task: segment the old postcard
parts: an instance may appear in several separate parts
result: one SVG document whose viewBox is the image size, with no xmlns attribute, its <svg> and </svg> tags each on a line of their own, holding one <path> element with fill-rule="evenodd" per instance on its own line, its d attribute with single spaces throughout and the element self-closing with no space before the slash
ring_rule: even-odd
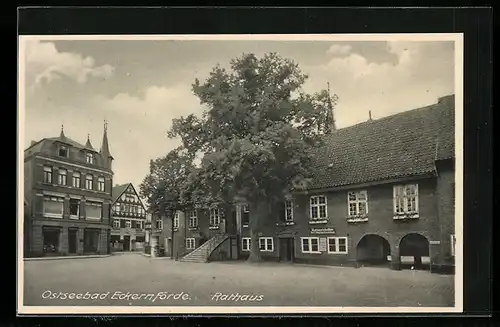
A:
<svg viewBox="0 0 500 327">
<path fill-rule="evenodd" d="M 463 34 L 356 34 L 348 35 L 19 36 L 18 314 L 65 314 L 336 313 L 397 313 L 462 312 L 463 300 L 462 184 L 463 166 Z"/>
</svg>

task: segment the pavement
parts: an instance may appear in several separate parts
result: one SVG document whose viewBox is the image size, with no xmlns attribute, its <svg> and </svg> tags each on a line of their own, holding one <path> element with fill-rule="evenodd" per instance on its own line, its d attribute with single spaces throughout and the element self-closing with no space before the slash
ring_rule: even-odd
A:
<svg viewBox="0 0 500 327">
<path fill-rule="evenodd" d="M 215 306 L 327 306 L 372 307 L 452 307 L 454 303 L 454 276 L 433 274 L 426 271 L 395 271 L 384 268 L 370 267 L 365 268 L 308 266 L 264 262 L 256 264 L 237 261 L 201 263 L 183 262 L 146 257 L 137 252 L 101 258 L 90 258 L 86 260 L 24 261 L 24 305 L 29 306 Z"/>
</svg>

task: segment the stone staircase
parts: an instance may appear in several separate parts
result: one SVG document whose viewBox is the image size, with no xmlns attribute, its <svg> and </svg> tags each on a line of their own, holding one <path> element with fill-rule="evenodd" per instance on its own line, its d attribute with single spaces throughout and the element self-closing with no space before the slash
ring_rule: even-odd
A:
<svg viewBox="0 0 500 327">
<path fill-rule="evenodd" d="M 214 250 L 225 241 L 229 235 L 221 234 L 213 237 L 199 247 L 195 249 L 191 252 L 181 258 L 179 261 L 184 262 L 189 262 L 204 263 L 208 262 L 208 259 Z"/>
</svg>

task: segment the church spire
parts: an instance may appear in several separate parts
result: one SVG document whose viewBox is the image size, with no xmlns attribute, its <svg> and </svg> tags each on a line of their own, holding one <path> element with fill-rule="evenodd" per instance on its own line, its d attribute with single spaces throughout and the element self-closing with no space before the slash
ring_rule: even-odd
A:
<svg viewBox="0 0 500 327">
<path fill-rule="evenodd" d="M 108 124 L 106 120 L 104 122 L 104 130 L 102 144 L 100 151 L 101 154 L 106 162 L 108 162 L 108 160 L 112 160 L 113 158 L 111 155 L 109 148 L 108 138 L 107 133 L 107 128 Z"/>
<path fill-rule="evenodd" d="M 328 108 L 326 120 L 326 129 L 325 133 L 330 133 L 336 130 L 336 126 L 334 116 L 334 110 L 332 100 L 332 98 L 330 94 L 330 84 L 331 83 L 327 82 L 327 88 L 328 104 Z"/>
</svg>

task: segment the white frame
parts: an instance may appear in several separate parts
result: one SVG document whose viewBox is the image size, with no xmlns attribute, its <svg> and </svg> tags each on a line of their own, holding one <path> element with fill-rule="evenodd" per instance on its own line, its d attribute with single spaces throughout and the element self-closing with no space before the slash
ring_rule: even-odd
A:
<svg viewBox="0 0 500 327">
<path fill-rule="evenodd" d="M 197 228 L 199 225 L 198 217 L 197 215 L 197 211 L 196 209 L 189 211 L 188 226 L 190 228 Z"/>
<path fill-rule="evenodd" d="M 302 253 L 315 254 L 320 254 L 321 252 L 319 249 L 319 237 L 302 237 L 300 238 L 301 242 L 301 251 Z M 312 241 L 313 239 L 317 241 L 317 246 L 318 250 L 317 251 L 313 251 L 312 248 Z M 308 244 L 309 250 L 305 251 L 304 248 L 304 240 L 308 240 Z"/>
<path fill-rule="evenodd" d="M 451 234 L 450 237 L 450 252 L 451 256 L 455 257 L 456 253 L 456 236 L 455 234 Z"/>
<path fill-rule="evenodd" d="M 43 209 L 43 215 L 44 217 L 55 218 L 63 218 L 64 212 L 64 199 L 63 197 L 51 196 L 44 196 L 42 202 L 43 200 L 43 205 L 42 203 Z M 45 212 L 45 202 L 48 200 L 46 199 L 50 199 L 48 201 L 61 203 L 61 213 L 49 213 Z"/>
<path fill-rule="evenodd" d="M 127 228 L 131 229 L 132 227 L 132 221 L 130 220 L 125 220 L 125 228 Z"/>
<path fill-rule="evenodd" d="M 144 230 L 144 221 L 140 220 L 135 220 L 136 222 L 136 226 L 135 228 L 140 230 Z M 137 227 L 137 223 L 139 223 L 139 227 Z"/>
<path fill-rule="evenodd" d="M 65 146 L 61 145 L 62 146 L 59 146 L 58 152 L 58 156 L 64 158 L 68 158 L 69 156 L 69 148 Z M 66 155 L 64 156 L 63 157 L 60 153 L 61 150 L 66 150 Z"/>
<path fill-rule="evenodd" d="M 58 171 L 58 185 L 65 186 L 67 186 L 67 177 L 68 173 L 67 169 L 63 168 L 59 168 Z M 64 180 L 64 184 L 63 182 Z"/>
<path fill-rule="evenodd" d="M 174 229 L 178 229 L 180 224 L 179 212 L 177 212 L 174 214 L 173 221 L 173 227 Z"/>
<path fill-rule="evenodd" d="M 101 202 L 86 201 L 85 204 L 86 209 L 85 212 L 86 217 L 84 218 L 87 220 L 102 220 L 103 218 L 103 203 Z M 100 217 L 89 216 L 87 212 L 87 207 L 89 206 L 93 206 L 101 208 L 100 213 Z"/>
<path fill-rule="evenodd" d="M 396 216 L 401 215 L 414 215 L 418 216 L 419 212 L 419 190 L 418 183 L 409 183 L 407 184 L 399 184 L 393 186 L 393 211 Z M 410 185 L 415 187 L 415 211 L 408 211 L 408 200 L 407 189 Z M 397 209 L 397 203 L 400 198 L 397 195 L 397 190 L 401 187 L 403 192 L 402 199 L 403 211 L 398 213 Z"/>
<path fill-rule="evenodd" d="M 105 178 L 103 176 L 99 176 L 97 181 L 98 187 L 98 191 L 103 192 L 105 192 Z"/>
<path fill-rule="evenodd" d="M 86 174 L 85 179 L 85 189 L 89 190 L 93 190 L 93 175 L 89 174 Z M 90 186 L 89 188 L 89 184 L 90 182 Z"/>
<path fill-rule="evenodd" d="M 186 249 L 189 250 L 194 250 L 196 247 L 196 243 L 195 238 L 186 238 Z M 189 246 L 191 242 L 192 242 L 192 247 Z"/>
<path fill-rule="evenodd" d="M 241 239 L 242 243 L 242 251 L 249 252 L 251 249 L 251 237 L 244 237 Z M 248 246 L 245 246 L 246 245 Z"/>
<path fill-rule="evenodd" d="M 91 153 L 86 153 L 86 162 L 90 164 L 94 164 L 95 160 L 94 155 Z"/>
<path fill-rule="evenodd" d="M 161 219 L 157 219 L 156 222 L 156 229 L 159 230 L 163 230 L 163 220 Z"/>
<path fill-rule="evenodd" d="M 273 252 L 274 250 L 274 238 L 272 237 L 260 237 L 259 240 L 259 250 L 262 252 Z M 269 249 L 267 240 L 271 240 L 271 248 Z M 264 241 L 264 248 L 266 249 L 261 249 L 261 242 Z"/>
<path fill-rule="evenodd" d="M 80 199 L 70 198 L 69 203 L 69 215 L 70 219 L 79 219 L 80 211 L 81 200 Z M 77 214 L 76 215 L 72 215 L 71 212 L 71 201 L 74 200 L 78 201 L 77 212 Z"/>
<path fill-rule="evenodd" d="M 46 183 L 52 184 L 53 182 L 53 168 L 48 166 L 44 166 L 43 169 L 43 182 Z M 49 176 L 50 176 L 50 181 L 46 180 L 46 175 Z"/>
<path fill-rule="evenodd" d="M 329 254 L 348 254 L 348 238 L 346 237 L 327 237 L 327 250 Z M 346 250 L 344 251 L 339 251 L 339 241 L 340 239 L 344 239 L 345 241 L 345 246 Z M 330 251 L 330 240 L 334 240 L 335 246 L 335 251 Z"/>
<path fill-rule="evenodd" d="M 309 199 L 309 214 L 310 214 L 309 218 L 312 220 L 320 220 L 327 219 L 328 215 L 328 208 L 327 204 L 328 204 L 327 196 L 323 195 L 314 195 L 316 196 L 311 196 Z M 320 216 L 320 207 L 321 207 L 324 206 L 325 208 L 325 216 L 323 217 Z M 314 219 L 312 213 L 313 212 L 312 208 L 317 208 L 317 212 L 318 216 Z M 325 203 L 320 205 L 319 200 L 319 199 L 323 197 L 325 199 Z M 316 199 L 316 204 L 312 204 L 312 199 Z"/>
<path fill-rule="evenodd" d="M 285 209 L 285 222 L 289 222 L 293 221 L 294 216 L 293 203 L 293 199 L 285 199 L 285 205 L 284 203 Z M 290 218 L 288 217 L 287 210 L 290 210 Z M 289 203 L 289 207 L 288 205 Z"/>
<path fill-rule="evenodd" d="M 72 173 L 72 186 L 76 188 L 81 188 L 81 173 L 76 171 Z M 76 181 L 78 181 L 78 186 L 76 182 Z"/>
<path fill-rule="evenodd" d="M 248 227 L 250 222 L 250 213 L 249 206 L 250 205 L 246 204 L 242 206 L 242 210 L 241 223 L 243 227 Z M 243 218 L 245 214 L 248 214 L 248 222 L 244 222 L 243 219 Z"/>
<path fill-rule="evenodd" d="M 220 212 L 219 208 L 211 208 L 209 212 L 209 226 L 212 227 L 218 227 L 220 224 Z"/>
<path fill-rule="evenodd" d="M 121 229 L 121 220 L 117 218 L 114 218 L 113 221 L 113 228 L 119 229 L 120 227 Z M 116 225 L 117 222 L 117 227 Z"/>
<path fill-rule="evenodd" d="M 347 206 L 348 213 L 348 217 L 354 218 L 355 217 L 364 217 L 368 215 L 368 194 L 367 190 L 361 190 L 357 191 L 349 191 L 347 192 L 347 196 L 348 208 Z M 365 204 L 365 213 L 363 214 L 360 213 L 359 206 L 360 202 Z M 356 212 L 355 214 L 351 214 L 351 204 L 355 204 L 356 206 Z M 365 200 L 359 200 L 359 195 L 364 192 Z M 355 195 L 355 200 L 351 200 L 350 197 L 351 193 Z"/>
</svg>

